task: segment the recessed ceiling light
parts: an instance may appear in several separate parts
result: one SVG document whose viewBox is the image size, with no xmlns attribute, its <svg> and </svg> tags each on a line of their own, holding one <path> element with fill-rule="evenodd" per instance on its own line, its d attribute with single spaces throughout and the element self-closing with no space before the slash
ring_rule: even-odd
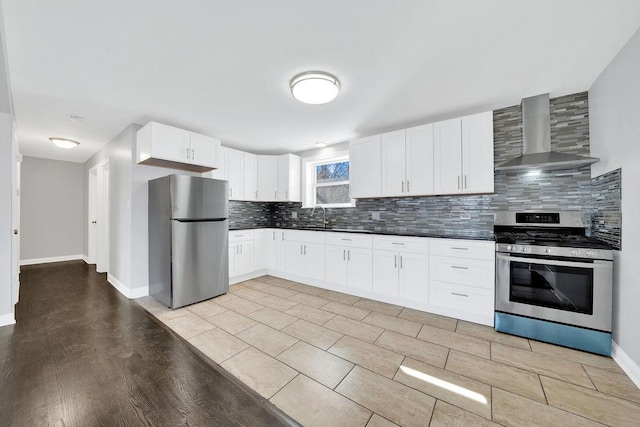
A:
<svg viewBox="0 0 640 427">
<path fill-rule="evenodd" d="M 61 148 L 70 149 L 75 147 L 80 144 L 79 142 L 65 138 L 53 137 L 48 138 L 56 145 Z"/>
<path fill-rule="evenodd" d="M 327 144 L 323 142 L 316 142 L 315 145 L 320 148 L 323 148 L 327 146 Z"/>
<path fill-rule="evenodd" d="M 336 77 L 328 73 L 317 71 L 309 71 L 297 75 L 291 80 L 290 85 L 293 96 L 299 101 L 310 104 L 323 104 L 332 101 L 337 96 L 340 89 L 340 83 Z"/>
<path fill-rule="evenodd" d="M 76 115 L 71 115 L 69 116 L 70 120 L 74 121 L 79 122 L 83 120 L 83 117 Z"/>
</svg>

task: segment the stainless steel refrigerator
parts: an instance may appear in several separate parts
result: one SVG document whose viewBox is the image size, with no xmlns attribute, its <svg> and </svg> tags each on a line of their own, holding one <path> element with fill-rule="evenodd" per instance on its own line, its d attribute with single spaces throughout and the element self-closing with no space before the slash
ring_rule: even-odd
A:
<svg viewBox="0 0 640 427">
<path fill-rule="evenodd" d="M 228 292 L 229 287 L 228 256 L 228 181 L 181 175 L 170 175 L 149 181 L 149 279 L 150 295 L 169 307 L 176 308 L 202 301 Z"/>
</svg>

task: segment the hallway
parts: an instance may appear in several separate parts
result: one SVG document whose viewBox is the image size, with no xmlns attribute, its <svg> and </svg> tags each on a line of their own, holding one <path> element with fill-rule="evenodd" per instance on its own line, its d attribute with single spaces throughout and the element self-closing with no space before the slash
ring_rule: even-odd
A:
<svg viewBox="0 0 640 427">
<path fill-rule="evenodd" d="M 16 307 L 17 325 L 0 328 L 0 412 L 3 416 L 1 425 L 158 425 L 296 425 L 289 418 L 261 397 L 219 368 L 208 364 L 191 351 L 186 343 L 161 327 L 137 305 L 120 295 L 105 279 L 105 275 L 95 273 L 92 267 L 80 261 L 22 267 L 20 301 Z"/>
</svg>

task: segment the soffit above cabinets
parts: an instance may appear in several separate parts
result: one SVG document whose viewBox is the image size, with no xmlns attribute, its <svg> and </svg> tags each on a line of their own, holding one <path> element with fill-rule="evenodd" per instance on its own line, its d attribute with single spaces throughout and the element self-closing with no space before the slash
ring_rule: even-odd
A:
<svg viewBox="0 0 640 427">
<path fill-rule="evenodd" d="M 325 1 L 318 3 L 296 1 L 258 2 L 201 1 L 184 4 L 166 0 L 114 1 L 104 2 L 19 0 L 3 2 L 2 12 L 8 69 L 22 153 L 28 155 L 83 162 L 132 122 L 142 125 L 153 120 L 220 139 L 224 145 L 261 154 L 278 154 L 309 149 L 318 141 L 332 143 L 517 104 L 522 97 L 545 92 L 557 96 L 586 90 L 640 25 L 640 3 L 636 0 L 585 0 L 506 2 L 501 0 L 407 1 L 390 3 L 384 0 Z M 336 100 L 324 105 L 303 105 L 291 96 L 289 82 L 294 75 L 307 70 L 322 70 L 337 76 L 342 88 Z M 62 151 L 47 141 L 49 136 L 61 136 L 82 142 L 77 149 Z M 69 119 L 71 114 L 85 118 L 80 123 Z"/>
</svg>

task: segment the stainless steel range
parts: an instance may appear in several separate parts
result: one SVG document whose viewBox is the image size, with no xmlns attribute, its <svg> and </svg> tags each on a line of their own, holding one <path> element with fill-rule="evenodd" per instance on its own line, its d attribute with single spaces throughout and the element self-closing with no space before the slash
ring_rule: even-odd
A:
<svg viewBox="0 0 640 427">
<path fill-rule="evenodd" d="M 586 216 L 579 212 L 518 212 L 504 211 L 495 213 L 495 231 L 497 257 L 495 330 L 605 355 L 611 354 L 612 292 L 613 253 L 610 246 L 603 242 L 585 235 L 586 227 Z"/>
</svg>

